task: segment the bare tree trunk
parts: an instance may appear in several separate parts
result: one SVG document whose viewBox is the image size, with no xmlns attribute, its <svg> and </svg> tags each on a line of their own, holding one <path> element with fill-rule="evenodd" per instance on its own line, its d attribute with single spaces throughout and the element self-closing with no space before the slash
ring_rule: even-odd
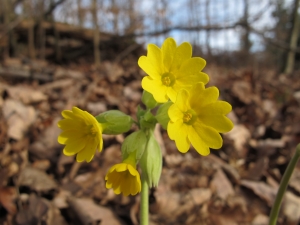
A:
<svg viewBox="0 0 300 225">
<path fill-rule="evenodd" d="M 39 11 L 39 18 L 38 25 L 39 43 L 40 53 L 39 55 L 40 59 L 45 59 L 45 41 L 46 37 L 45 36 L 45 32 L 43 28 L 44 14 L 44 1 L 40 1 L 42 2 L 39 2 L 39 7 L 38 5 Z"/>
<path fill-rule="evenodd" d="M 114 16 L 113 21 L 113 29 L 115 34 L 118 34 L 119 32 L 119 21 L 118 23 L 119 17 L 119 10 L 116 0 L 111 0 L 111 12 L 112 12 Z"/>
<path fill-rule="evenodd" d="M 205 5 L 205 14 L 207 25 L 208 26 L 210 26 L 210 14 L 209 16 L 210 9 L 209 11 L 210 5 L 210 0 L 206 0 Z M 206 33 L 206 44 L 207 54 L 210 58 L 211 54 L 210 39 L 211 35 L 209 34 L 211 34 L 210 30 L 207 30 Z"/>
<path fill-rule="evenodd" d="M 35 59 L 36 56 L 35 51 L 35 47 L 34 42 L 35 44 L 34 31 L 34 24 L 35 26 L 34 18 L 30 18 L 30 22 L 27 35 L 28 35 L 28 54 L 31 59 Z M 28 16 L 32 15 L 33 8 L 33 4 L 31 0 L 26 0 L 28 1 L 24 1 L 24 7 L 25 11 Z"/>
<path fill-rule="evenodd" d="M 94 34 L 93 42 L 94 44 L 94 57 L 96 69 L 100 67 L 100 48 L 99 50 L 100 44 L 100 35 L 98 23 L 98 19 L 97 15 L 98 9 L 97 4 L 97 0 L 92 0 L 92 14 L 93 18 Z"/>
<path fill-rule="evenodd" d="M 129 17 L 129 25 L 128 23 L 125 29 L 125 33 L 128 34 L 134 33 L 134 30 L 135 32 L 137 26 L 136 25 L 136 18 L 135 5 L 135 1 L 133 0 L 129 0 L 128 3 L 127 13 Z"/>
<path fill-rule="evenodd" d="M 78 22 L 80 27 L 83 27 L 83 15 L 82 4 L 82 0 L 77 0 L 77 8 Z"/>
<path fill-rule="evenodd" d="M 3 8 L 4 25 L 7 26 L 8 26 L 8 25 L 10 21 L 10 10 L 9 1 L 7 0 L 2 0 Z M 4 48 L 4 58 L 5 58 L 10 56 L 10 42 L 9 38 L 7 38 L 7 40 L 6 44 L 7 44 Z M 10 31 L 8 34 L 8 37 L 10 36 Z"/>
<path fill-rule="evenodd" d="M 290 44 L 290 48 L 292 49 L 297 47 L 297 42 L 299 34 L 299 15 L 298 11 L 299 5 L 299 0 L 295 0 L 294 2 L 295 8 L 294 6 L 294 11 L 293 26 L 291 32 Z M 295 52 L 291 50 L 288 53 L 288 55 L 284 72 L 288 74 L 289 74 L 293 71 L 294 67 L 295 59 Z"/>
<path fill-rule="evenodd" d="M 162 21 L 162 28 L 163 30 L 167 29 L 168 25 L 168 19 L 167 14 L 169 6 L 168 5 L 168 1 L 166 0 L 161 0 L 162 4 L 163 15 L 161 16 L 163 16 Z M 165 39 L 169 36 L 168 32 L 164 34 L 164 39 Z"/>
<path fill-rule="evenodd" d="M 54 40 L 55 52 L 55 58 L 56 62 L 61 62 L 62 56 L 61 49 L 59 44 L 60 40 L 60 34 L 57 28 L 56 29 L 56 25 L 53 14 L 53 10 L 50 15 L 49 13 L 49 17 L 51 21 L 52 27 L 53 25 L 54 34 L 54 38 L 55 42 Z M 54 0 L 51 0 L 51 5 L 53 6 L 55 4 Z"/>
<path fill-rule="evenodd" d="M 248 22 L 249 12 L 249 0 L 244 0 L 244 16 L 243 20 L 244 24 L 244 31 L 242 35 L 242 51 L 246 54 L 244 55 L 248 55 L 251 47 L 251 43 L 249 38 L 250 34 L 249 26 Z"/>
</svg>

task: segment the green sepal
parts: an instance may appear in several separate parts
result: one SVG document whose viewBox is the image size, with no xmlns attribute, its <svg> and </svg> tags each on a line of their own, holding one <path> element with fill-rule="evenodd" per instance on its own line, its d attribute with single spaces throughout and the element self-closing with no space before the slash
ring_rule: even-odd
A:
<svg viewBox="0 0 300 225">
<path fill-rule="evenodd" d="M 148 135 L 148 140 L 146 148 L 140 160 L 140 166 L 142 170 L 142 173 L 145 177 L 149 186 L 149 187 L 153 187 L 157 186 L 161 175 L 162 167 L 162 156 L 161 149 L 157 141 L 154 136 L 153 130 L 151 129 Z"/>
<path fill-rule="evenodd" d="M 123 143 L 121 148 L 122 154 L 122 158 L 124 159 L 128 158 L 128 156 L 134 152 L 136 152 L 135 157 L 137 162 L 140 160 L 144 152 L 147 142 L 147 138 L 145 133 L 143 130 L 139 130 L 132 133 L 128 136 L 125 139 Z"/>
<path fill-rule="evenodd" d="M 134 121 L 133 120 L 130 116 L 118 110 L 110 110 L 105 112 L 104 112 L 95 117 L 98 122 L 102 124 L 103 130 L 103 134 L 110 134 L 115 135 L 124 133 L 129 131 Z"/>
<path fill-rule="evenodd" d="M 151 109 L 155 108 L 158 104 L 156 100 L 154 98 L 152 94 L 144 90 L 142 96 L 142 101 L 147 108 L 147 109 Z"/>
<path fill-rule="evenodd" d="M 168 110 L 173 103 L 171 102 L 167 102 L 163 104 L 158 108 L 155 118 L 156 118 L 156 119 L 161 125 L 164 129 L 168 129 L 167 128 L 168 123 L 170 120 L 168 113 Z"/>
<path fill-rule="evenodd" d="M 155 126 L 157 122 L 157 121 L 154 115 L 153 115 L 148 109 L 142 117 L 140 117 L 140 121 L 139 121 L 141 129 L 153 129 Z"/>
</svg>

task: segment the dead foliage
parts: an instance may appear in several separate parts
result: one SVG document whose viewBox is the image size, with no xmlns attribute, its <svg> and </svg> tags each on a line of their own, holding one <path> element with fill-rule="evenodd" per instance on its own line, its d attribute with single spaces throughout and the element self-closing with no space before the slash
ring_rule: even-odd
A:
<svg viewBox="0 0 300 225">
<path fill-rule="evenodd" d="M 60 224 L 84 225 L 89 224 L 138 224 L 139 204 L 139 196 L 125 197 L 116 195 L 105 187 L 104 177 L 110 166 L 121 161 L 120 146 L 126 134 L 115 136 L 104 135 L 104 151 L 97 155 L 91 163 L 76 163 L 72 157 L 67 157 L 62 154 L 62 146 L 57 143 L 57 137 L 60 131 L 57 126 L 61 111 L 76 106 L 89 111 L 94 115 L 110 109 L 118 109 L 134 117 L 141 97 L 142 90 L 140 84 L 143 73 L 138 67 L 135 58 L 125 59 L 118 62 L 104 61 L 99 71 L 86 64 L 63 66 L 54 65 L 47 62 L 23 62 L 19 59 L 6 59 L 0 66 L 1 79 L 0 88 L 0 105 L 1 109 L 0 126 L 0 224 L 10 225 L 43 224 L 51 225 Z M 232 104 L 233 110 L 229 116 L 235 123 L 235 128 L 224 136 L 223 148 L 206 157 L 199 156 L 192 148 L 187 154 L 182 154 L 177 151 L 173 142 L 169 140 L 165 131 L 159 136 L 159 142 L 165 146 L 163 153 L 164 163 L 161 179 L 158 188 L 151 190 L 150 201 L 150 224 L 228 225 L 235 224 L 263 225 L 268 223 L 268 217 L 281 177 L 295 149 L 296 143 L 300 141 L 300 82 L 299 75 L 288 77 L 283 74 L 276 74 L 271 70 L 257 70 L 251 69 L 227 70 L 208 63 L 207 72 L 211 78 L 209 85 L 216 85 L 220 90 L 220 97 Z M 291 180 L 280 215 L 278 224 L 293 225 L 299 224 L 300 212 L 300 163 Z M 25 76 L 26 71 L 30 71 L 37 76 Z M 24 76 L 20 77 L 22 70 Z"/>
</svg>

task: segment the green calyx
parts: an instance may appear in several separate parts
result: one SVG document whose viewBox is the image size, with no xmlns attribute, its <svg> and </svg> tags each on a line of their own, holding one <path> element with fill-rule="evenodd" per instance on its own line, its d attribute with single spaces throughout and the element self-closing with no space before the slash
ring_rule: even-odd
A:
<svg viewBox="0 0 300 225">
<path fill-rule="evenodd" d="M 153 130 L 151 129 L 148 134 L 148 139 L 147 144 L 141 159 L 140 160 L 140 166 L 142 170 L 142 176 L 144 176 L 147 182 L 150 187 L 154 187 L 157 186 L 161 175 L 162 167 L 162 155 L 160 147 L 157 141 L 154 136 Z"/>
<path fill-rule="evenodd" d="M 152 94 L 144 90 L 143 93 L 142 97 L 142 101 L 147 108 L 147 109 L 151 109 L 155 108 L 158 104 L 154 98 Z"/>
<path fill-rule="evenodd" d="M 132 133 L 128 136 L 125 139 L 122 145 L 121 152 L 122 150 L 122 156 L 123 160 L 127 158 L 128 158 L 128 156 L 134 153 L 135 153 L 136 164 L 139 160 L 140 160 L 144 152 L 146 146 L 147 140 L 147 138 L 145 133 L 143 130 L 139 130 L 137 131 Z"/>
<path fill-rule="evenodd" d="M 168 113 L 168 110 L 173 103 L 172 102 L 168 102 L 163 104 L 158 108 L 155 118 L 156 118 L 156 119 L 161 125 L 164 129 L 168 129 L 167 128 L 168 123 L 170 120 Z"/>
<path fill-rule="evenodd" d="M 124 133 L 129 131 L 134 121 L 131 117 L 118 110 L 111 110 L 104 112 L 95 117 L 98 122 L 102 124 L 103 130 L 103 134 L 110 134 L 115 135 Z"/>
<path fill-rule="evenodd" d="M 138 105 L 138 110 L 137 114 L 138 122 L 140 129 L 146 130 L 144 129 L 150 129 L 154 128 L 154 127 L 157 122 L 156 118 L 154 116 L 148 108 L 148 110 L 144 110 L 139 106 Z"/>
</svg>

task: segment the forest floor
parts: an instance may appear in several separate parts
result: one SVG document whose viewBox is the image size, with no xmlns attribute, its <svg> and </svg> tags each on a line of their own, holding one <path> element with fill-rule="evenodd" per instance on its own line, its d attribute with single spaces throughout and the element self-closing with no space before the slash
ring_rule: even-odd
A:
<svg viewBox="0 0 300 225">
<path fill-rule="evenodd" d="M 61 111 L 75 106 L 87 110 L 94 115 L 110 109 L 118 109 L 134 117 L 140 102 L 142 90 L 140 83 L 144 73 L 137 65 L 137 58 L 129 57 L 120 63 L 103 61 L 100 70 L 95 70 L 92 66 L 85 64 L 56 65 L 43 61 L 26 61 L 16 58 L 5 59 L 0 65 L 0 223 L 6 225 L 16 224 L 23 225 L 43 224 L 48 225 L 78 225 L 97 224 L 112 225 L 139 224 L 139 195 L 127 197 L 116 195 L 105 187 L 104 177 L 110 166 L 121 161 L 120 147 L 126 135 L 109 136 L 104 134 L 104 150 L 97 154 L 91 163 L 77 163 L 73 157 L 68 157 L 62 154 L 63 146 L 56 141 L 60 131 L 56 124 L 61 118 Z M 210 155 L 205 157 L 198 155 L 194 148 L 185 154 L 179 152 L 164 130 L 158 127 L 156 134 L 162 146 L 163 158 L 163 168 L 159 186 L 151 190 L 150 199 L 150 225 L 267 225 L 271 207 L 284 171 L 294 152 L 296 146 L 300 141 L 300 84 L 299 73 L 289 76 L 266 69 L 235 69 L 221 68 L 209 62 L 204 71 L 210 76 L 209 86 L 217 86 L 220 90 L 220 98 L 231 103 L 234 109 L 229 115 L 236 125 L 232 131 L 223 135 L 224 145 L 219 151 L 212 150 Z M 300 164 L 298 164 L 286 193 L 278 224 L 293 225 L 299 224 L 300 214 Z"/>
</svg>

